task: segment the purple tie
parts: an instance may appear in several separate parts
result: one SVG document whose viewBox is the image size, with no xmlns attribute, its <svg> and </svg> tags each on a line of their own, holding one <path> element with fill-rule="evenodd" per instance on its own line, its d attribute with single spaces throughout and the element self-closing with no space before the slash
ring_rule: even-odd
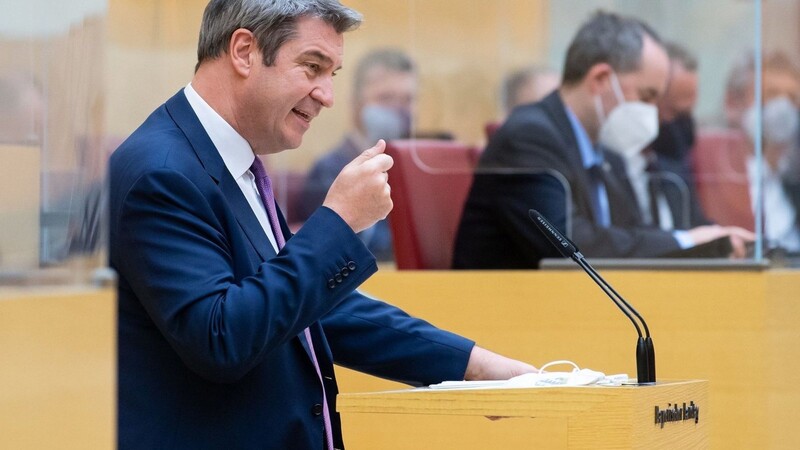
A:
<svg viewBox="0 0 800 450">
<path fill-rule="evenodd" d="M 250 169 L 255 178 L 256 185 L 267 213 L 270 224 L 279 250 L 285 245 L 285 240 L 283 236 L 277 214 L 271 182 L 260 159 L 256 157 Z M 324 385 L 318 361 L 316 357 L 309 328 L 304 329 L 304 335 L 308 345 L 313 363 L 321 383 L 323 391 L 323 415 L 325 428 L 324 432 L 328 450 L 333 450 L 332 429 L 329 410 L 325 393 Z"/>
<path fill-rule="evenodd" d="M 276 210 L 273 190 L 271 185 L 271 181 L 260 159 L 256 157 L 250 169 L 254 176 L 257 187 L 268 216 L 269 221 L 279 250 L 285 245 L 285 240 L 282 233 Z"/>
</svg>

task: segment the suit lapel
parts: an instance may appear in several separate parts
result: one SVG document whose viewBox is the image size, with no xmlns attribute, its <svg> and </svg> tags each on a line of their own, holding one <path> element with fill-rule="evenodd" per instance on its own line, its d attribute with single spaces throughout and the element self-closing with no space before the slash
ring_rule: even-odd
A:
<svg viewBox="0 0 800 450">
<path fill-rule="evenodd" d="M 191 144 L 198 158 L 207 172 L 218 185 L 229 204 L 233 213 L 248 239 L 263 261 L 275 256 L 275 252 L 273 248 L 240 188 L 227 169 L 219 153 L 186 99 L 185 95 L 182 90 L 166 102 L 166 108 L 169 113 Z"/>
<path fill-rule="evenodd" d="M 237 183 L 228 172 L 223 177 L 219 184 L 221 190 L 228 201 L 238 222 L 263 261 L 273 257 L 276 255 L 275 251 L 272 245 L 247 201 Z"/>
<path fill-rule="evenodd" d="M 181 91 L 166 102 L 168 112 L 190 142 L 197 156 L 208 173 L 220 188 L 240 226 L 263 262 L 277 255 L 269 240 L 238 185 L 225 166 L 221 156 L 195 114 L 182 91 Z M 291 234 L 280 209 L 277 210 L 282 233 L 287 241 Z M 313 364 L 310 349 L 302 331 L 298 340 L 309 359 L 309 363 Z M 320 331 L 311 326 L 312 333 Z"/>
</svg>

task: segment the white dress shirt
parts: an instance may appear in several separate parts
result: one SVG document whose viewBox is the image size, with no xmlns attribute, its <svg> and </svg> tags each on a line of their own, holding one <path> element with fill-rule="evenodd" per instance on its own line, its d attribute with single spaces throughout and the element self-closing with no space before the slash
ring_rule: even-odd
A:
<svg viewBox="0 0 800 450">
<path fill-rule="evenodd" d="M 764 212 L 764 233 L 767 240 L 768 247 L 778 246 L 792 252 L 800 251 L 800 231 L 796 225 L 796 214 L 797 214 L 784 189 L 780 176 L 769 167 L 766 161 L 761 161 L 762 173 L 761 177 L 763 192 L 761 206 Z M 756 214 L 758 180 L 758 165 L 755 158 L 750 158 L 747 162 L 748 177 L 750 185 L 750 195 L 753 210 Z"/>
<path fill-rule="evenodd" d="M 189 82 L 184 91 L 191 107 L 219 153 L 226 167 L 235 180 L 276 252 L 278 252 L 277 243 L 258 189 L 255 183 L 255 178 L 250 170 L 255 158 L 255 154 L 247 141 L 209 105 L 200 96 Z"/>
</svg>

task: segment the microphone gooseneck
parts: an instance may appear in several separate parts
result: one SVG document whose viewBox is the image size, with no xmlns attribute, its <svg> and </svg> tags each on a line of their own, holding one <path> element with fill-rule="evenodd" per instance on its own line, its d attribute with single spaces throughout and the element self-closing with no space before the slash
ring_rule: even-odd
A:
<svg viewBox="0 0 800 450">
<path fill-rule="evenodd" d="M 573 259 L 604 292 L 633 324 L 638 335 L 636 350 L 637 370 L 637 380 L 639 384 L 651 384 L 656 382 L 655 361 L 655 354 L 654 347 L 650 332 L 645 320 L 611 285 L 607 283 L 578 250 L 577 246 L 564 236 L 537 211 L 531 208 L 528 215 L 540 231 L 563 256 Z"/>
</svg>

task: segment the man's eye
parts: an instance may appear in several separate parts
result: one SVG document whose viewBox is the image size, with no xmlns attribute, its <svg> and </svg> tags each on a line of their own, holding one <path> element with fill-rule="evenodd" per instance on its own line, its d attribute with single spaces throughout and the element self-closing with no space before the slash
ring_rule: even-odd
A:
<svg viewBox="0 0 800 450">
<path fill-rule="evenodd" d="M 320 67 L 318 64 L 314 63 L 307 63 L 307 67 L 313 72 L 315 73 L 319 72 L 320 68 Z"/>
</svg>

